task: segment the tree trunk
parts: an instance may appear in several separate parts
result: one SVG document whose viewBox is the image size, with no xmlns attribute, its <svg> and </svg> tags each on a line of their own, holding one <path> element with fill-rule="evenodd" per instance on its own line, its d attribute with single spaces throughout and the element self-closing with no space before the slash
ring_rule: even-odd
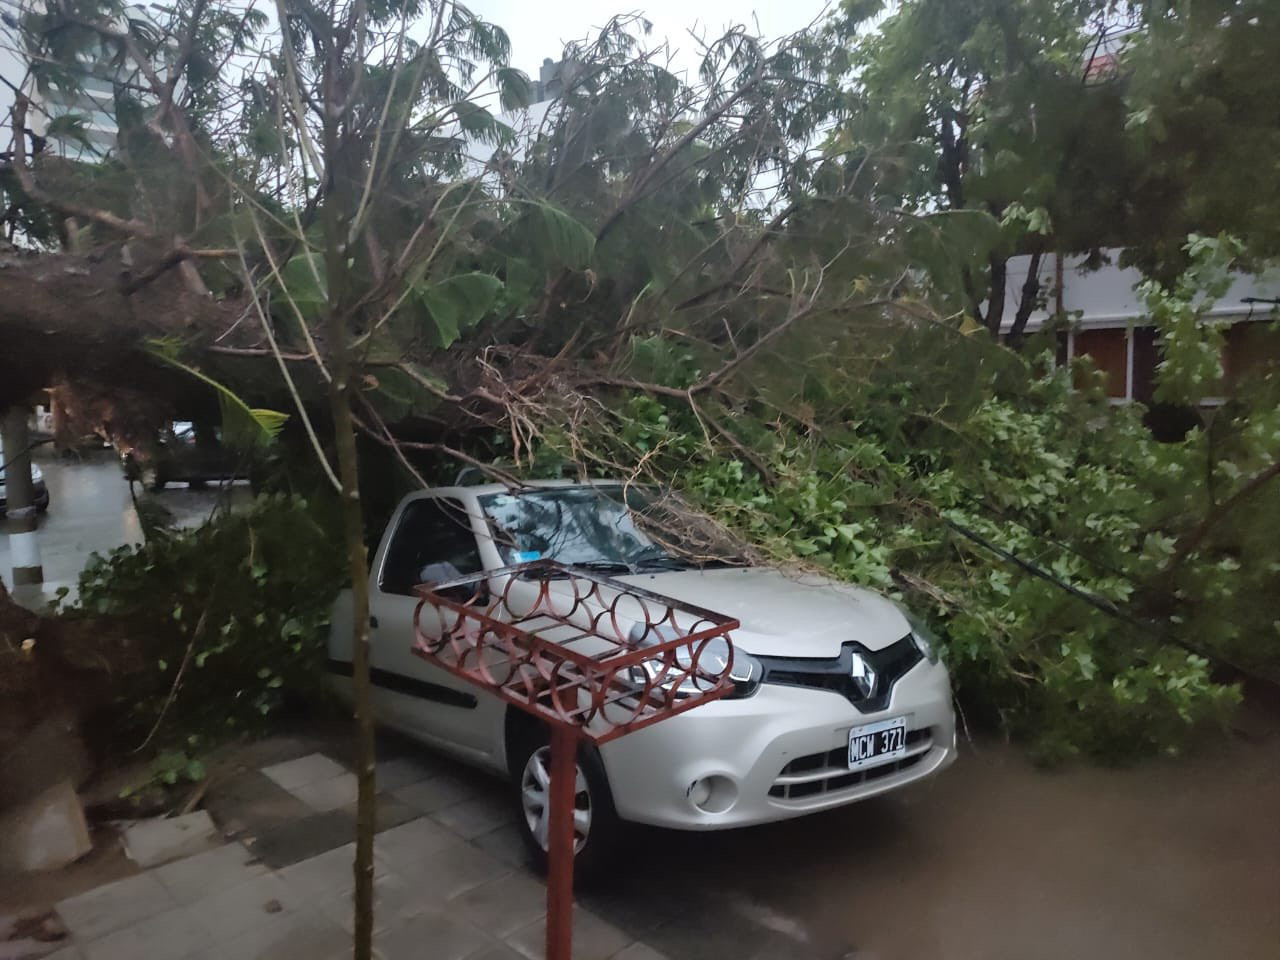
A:
<svg viewBox="0 0 1280 960">
<path fill-rule="evenodd" d="M 372 952 L 373 895 L 373 842 L 375 830 L 375 747 L 370 678 L 370 635 L 368 571 L 358 479 L 356 438 L 350 403 L 348 346 L 339 322 L 331 322 L 332 332 L 330 357 L 333 363 L 333 378 L 330 391 L 342 502 L 343 528 L 353 599 L 353 688 L 358 730 L 357 780 L 358 784 L 354 911 L 354 960 L 370 960 Z"/>
<path fill-rule="evenodd" d="M 168 273 L 129 296 L 120 287 L 129 270 L 118 249 L 112 248 L 84 256 L 69 254 L 0 252 L 0 339 L 7 347 L 0 350 L 0 407 L 20 403 L 64 374 L 73 371 L 77 381 L 95 380 L 105 384 L 133 383 L 157 369 L 145 352 L 149 337 L 178 338 L 195 350 L 218 339 L 222 345 L 256 341 L 257 324 L 239 323 L 249 303 L 243 298 L 218 300 L 193 294 Z"/>
<path fill-rule="evenodd" d="M 1006 341 L 1010 348 L 1016 351 L 1021 349 L 1025 331 L 1029 318 L 1035 307 L 1040 289 L 1039 270 L 1042 259 L 1042 251 L 1036 251 L 1030 257 L 1027 276 L 1021 289 L 1021 298 Z"/>
<path fill-rule="evenodd" d="M 1007 276 L 1007 260 L 999 254 L 992 254 L 989 259 L 990 269 L 990 290 L 986 318 L 980 318 L 985 324 L 992 338 L 998 340 L 1003 319 L 1006 298 Z"/>
<path fill-rule="evenodd" d="M 6 522 L 11 556 L 13 584 L 17 586 L 40 584 L 44 579 L 37 531 L 37 511 L 31 469 L 30 440 L 28 425 L 29 408 L 15 404 L 8 408 L 3 425 L 3 460 L 6 497 Z"/>
</svg>

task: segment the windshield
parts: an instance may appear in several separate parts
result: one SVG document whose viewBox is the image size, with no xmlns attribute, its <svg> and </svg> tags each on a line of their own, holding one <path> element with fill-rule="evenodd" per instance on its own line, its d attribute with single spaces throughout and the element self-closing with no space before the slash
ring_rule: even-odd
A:
<svg viewBox="0 0 1280 960">
<path fill-rule="evenodd" d="M 616 485 L 603 485 L 526 490 L 482 496 L 479 501 L 493 528 L 496 545 L 506 565 L 541 559 L 613 572 L 683 569 L 708 566 L 739 565 L 746 563 L 725 536 L 709 551 L 701 536 L 697 548 L 683 536 L 683 527 L 691 527 L 696 516 L 682 503 L 677 510 L 673 499 L 652 490 Z M 699 526 L 711 522 L 708 518 L 696 517 Z"/>
</svg>

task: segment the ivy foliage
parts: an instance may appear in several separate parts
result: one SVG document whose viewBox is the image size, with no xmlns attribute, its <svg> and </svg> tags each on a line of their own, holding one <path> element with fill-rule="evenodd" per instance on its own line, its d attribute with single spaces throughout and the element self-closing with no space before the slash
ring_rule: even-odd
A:
<svg viewBox="0 0 1280 960">
<path fill-rule="evenodd" d="M 262 729 L 288 697 L 313 695 L 320 689 L 331 602 L 342 579 L 342 559 L 322 510 L 296 496 L 260 496 L 245 509 L 222 513 L 197 528 L 137 545 L 120 546 L 106 555 L 94 554 L 81 575 L 74 612 L 119 620 L 128 625 L 139 646 L 140 661 L 150 667 L 120 677 L 110 723 L 122 742 L 141 741 L 156 727 L 154 743 L 185 749 L 193 736 L 203 744 Z"/>
<path fill-rule="evenodd" d="M 1241 696 L 1235 668 L 1280 678 L 1280 569 L 1266 533 L 1280 524 L 1274 497 L 1246 498 L 1212 525 L 1212 533 L 1180 560 L 1179 545 L 1253 476 L 1280 457 L 1280 381 L 1267 370 L 1245 389 L 1251 399 L 1217 410 L 1181 443 L 1160 443 L 1144 428 L 1140 407 L 1112 408 L 1088 359 L 1058 368 L 1048 348 L 1025 359 L 980 338 L 924 328 L 877 334 L 882 350 L 853 370 L 838 357 L 807 361 L 803 377 L 827 379 L 825 415 L 744 406 L 732 412 L 735 435 L 772 476 L 721 443 L 708 444 L 705 423 L 686 403 L 663 394 L 622 398 L 597 426 L 590 445 L 553 430 L 548 446 L 612 471 L 623 463 L 674 483 L 780 564 L 811 564 L 833 576 L 894 594 L 932 622 L 941 637 L 960 703 L 968 715 L 991 718 L 1049 762 L 1080 754 L 1115 760 L 1182 749 L 1200 727 L 1224 723 Z M 1170 350 L 1158 377 L 1168 399 L 1185 404 L 1203 395 L 1203 355 L 1219 334 L 1203 322 L 1235 246 L 1197 237 L 1188 253 L 1194 266 L 1175 287 L 1147 287 L 1153 318 L 1182 345 Z M 642 371 L 661 365 L 678 388 L 698 379 L 686 358 L 647 342 L 634 351 Z M 746 376 L 796 385 L 776 355 Z"/>
</svg>

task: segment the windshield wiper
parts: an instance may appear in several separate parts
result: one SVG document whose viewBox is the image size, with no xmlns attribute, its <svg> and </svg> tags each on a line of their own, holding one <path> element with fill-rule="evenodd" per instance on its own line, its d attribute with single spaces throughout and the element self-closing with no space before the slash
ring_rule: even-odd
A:
<svg viewBox="0 0 1280 960">
<path fill-rule="evenodd" d="M 613 573 L 626 572 L 632 574 L 639 572 L 636 565 L 625 561 L 601 560 L 591 560 L 571 562 L 562 562 L 566 567 L 604 573 Z"/>
<path fill-rule="evenodd" d="M 640 570 L 684 570 L 689 569 L 694 565 L 684 559 L 668 555 L 643 558 L 632 558 L 631 562 Z"/>
<path fill-rule="evenodd" d="M 713 560 L 702 562 L 671 553 L 660 545 L 652 544 L 628 558 L 629 562 L 642 569 L 671 570 L 688 570 L 716 564 L 720 561 Z"/>
<path fill-rule="evenodd" d="M 649 544 L 627 558 L 628 563 L 639 565 L 649 565 L 653 564 L 664 565 L 675 563 L 685 565 L 684 559 L 674 555 L 662 546 L 658 544 Z"/>
</svg>

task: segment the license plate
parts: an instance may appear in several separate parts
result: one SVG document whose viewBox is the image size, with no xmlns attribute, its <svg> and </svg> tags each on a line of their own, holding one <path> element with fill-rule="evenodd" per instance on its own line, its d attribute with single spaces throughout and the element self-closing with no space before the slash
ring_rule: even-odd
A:
<svg viewBox="0 0 1280 960">
<path fill-rule="evenodd" d="M 888 762 L 904 756 L 906 751 L 906 717 L 899 717 L 851 728 L 849 736 L 848 766 L 852 771 Z"/>
</svg>

